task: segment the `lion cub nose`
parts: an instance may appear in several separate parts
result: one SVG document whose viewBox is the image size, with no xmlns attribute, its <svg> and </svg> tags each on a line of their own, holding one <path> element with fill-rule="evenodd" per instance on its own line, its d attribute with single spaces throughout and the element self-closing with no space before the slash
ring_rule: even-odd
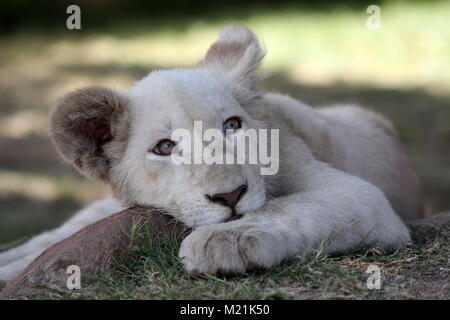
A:
<svg viewBox="0 0 450 320">
<path fill-rule="evenodd" d="M 212 196 L 207 196 L 209 200 L 213 201 L 211 202 L 216 202 L 228 207 L 234 210 L 235 207 L 238 202 L 247 189 L 247 185 L 241 185 L 241 186 L 234 190 L 234 191 L 227 193 L 222 193 L 216 194 Z"/>
</svg>

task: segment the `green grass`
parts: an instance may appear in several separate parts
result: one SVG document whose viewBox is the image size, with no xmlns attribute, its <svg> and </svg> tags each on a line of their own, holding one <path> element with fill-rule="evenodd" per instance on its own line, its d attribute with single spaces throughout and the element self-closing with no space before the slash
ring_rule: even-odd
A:
<svg viewBox="0 0 450 320">
<path fill-rule="evenodd" d="M 164 238 L 155 241 L 151 227 L 146 226 L 135 232 L 134 237 L 143 236 L 144 244 L 139 251 L 131 252 L 116 263 L 114 268 L 98 278 L 93 276 L 94 282 L 78 291 L 43 289 L 30 298 L 57 299 L 412 299 L 449 299 L 448 278 L 449 238 L 448 232 L 429 242 L 421 244 L 412 244 L 388 256 L 378 248 L 364 249 L 348 255 L 328 256 L 322 254 L 325 245 L 315 253 L 300 255 L 268 270 L 261 270 L 233 277 L 225 277 L 218 275 L 199 276 L 187 273 L 183 268 L 182 262 L 177 256 L 180 240 L 166 233 Z M 371 263 L 381 268 L 382 285 L 380 290 L 368 290 L 366 284 L 368 276 L 366 270 Z"/>
</svg>

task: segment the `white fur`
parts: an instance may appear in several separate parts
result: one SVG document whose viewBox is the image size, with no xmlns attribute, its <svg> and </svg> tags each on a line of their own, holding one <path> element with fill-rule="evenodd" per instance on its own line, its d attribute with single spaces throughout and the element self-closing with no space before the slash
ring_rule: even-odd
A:
<svg viewBox="0 0 450 320">
<path fill-rule="evenodd" d="M 390 250 L 401 248 L 410 241 L 408 230 L 391 206 L 396 206 L 399 215 L 406 219 L 418 218 L 420 209 L 417 183 L 390 123 L 380 116 L 356 107 L 344 106 L 315 110 L 287 96 L 261 93 L 252 88 L 257 78 L 254 73 L 264 55 L 255 36 L 247 28 L 227 27 L 201 64 L 193 69 L 181 69 L 153 72 L 137 83 L 127 94 L 131 119 L 128 144 L 119 161 L 110 170 L 109 179 L 122 206 L 139 205 L 150 205 L 164 209 L 186 224 L 198 227 L 182 242 L 179 254 L 188 271 L 203 273 L 240 273 L 254 268 L 270 267 L 293 255 L 317 249 L 325 243 L 326 253 L 344 252 L 363 244 L 377 246 Z M 160 139 L 169 138 L 174 129 L 182 128 L 193 132 L 193 121 L 202 120 L 204 129 L 221 128 L 223 121 L 232 116 L 239 116 L 249 128 L 275 128 L 280 130 L 280 171 L 274 176 L 260 176 L 258 165 L 176 165 L 148 152 Z M 38 236 L 21 246 L 0 255 L 0 279 L 11 280 L 36 256 L 52 244 L 72 234 L 87 225 L 120 210 L 121 206 L 111 198 L 96 203 L 80 212 L 60 228 Z M 236 206 L 236 211 L 244 217 L 239 220 L 223 223 L 231 216 L 231 209 L 210 201 L 204 196 L 232 191 L 246 182 L 249 189 Z"/>
</svg>

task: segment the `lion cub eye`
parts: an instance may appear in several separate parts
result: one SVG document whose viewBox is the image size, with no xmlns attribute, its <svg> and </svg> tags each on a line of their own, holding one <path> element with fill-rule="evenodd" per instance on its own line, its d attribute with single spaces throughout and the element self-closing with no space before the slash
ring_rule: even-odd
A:
<svg viewBox="0 0 450 320">
<path fill-rule="evenodd" d="M 231 132 L 233 132 L 241 128 L 242 126 L 242 122 L 239 118 L 235 117 L 234 117 L 227 119 L 223 124 L 223 129 L 226 134 L 227 130 L 234 130 Z"/>
<path fill-rule="evenodd" d="M 162 140 L 151 150 L 154 154 L 164 156 L 170 155 L 172 151 L 176 144 L 176 143 L 170 140 L 166 139 L 165 139 L 163 140 Z"/>
</svg>

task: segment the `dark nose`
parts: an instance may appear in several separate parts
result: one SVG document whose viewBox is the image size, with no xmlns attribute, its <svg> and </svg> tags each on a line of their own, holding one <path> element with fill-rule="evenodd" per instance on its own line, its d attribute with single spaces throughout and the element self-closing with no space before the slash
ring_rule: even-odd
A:
<svg viewBox="0 0 450 320">
<path fill-rule="evenodd" d="M 232 209 L 234 209 L 236 205 L 247 189 L 247 185 L 242 185 L 233 191 L 228 193 L 224 193 L 216 194 L 212 196 L 207 196 L 210 201 L 219 203 Z"/>
</svg>

